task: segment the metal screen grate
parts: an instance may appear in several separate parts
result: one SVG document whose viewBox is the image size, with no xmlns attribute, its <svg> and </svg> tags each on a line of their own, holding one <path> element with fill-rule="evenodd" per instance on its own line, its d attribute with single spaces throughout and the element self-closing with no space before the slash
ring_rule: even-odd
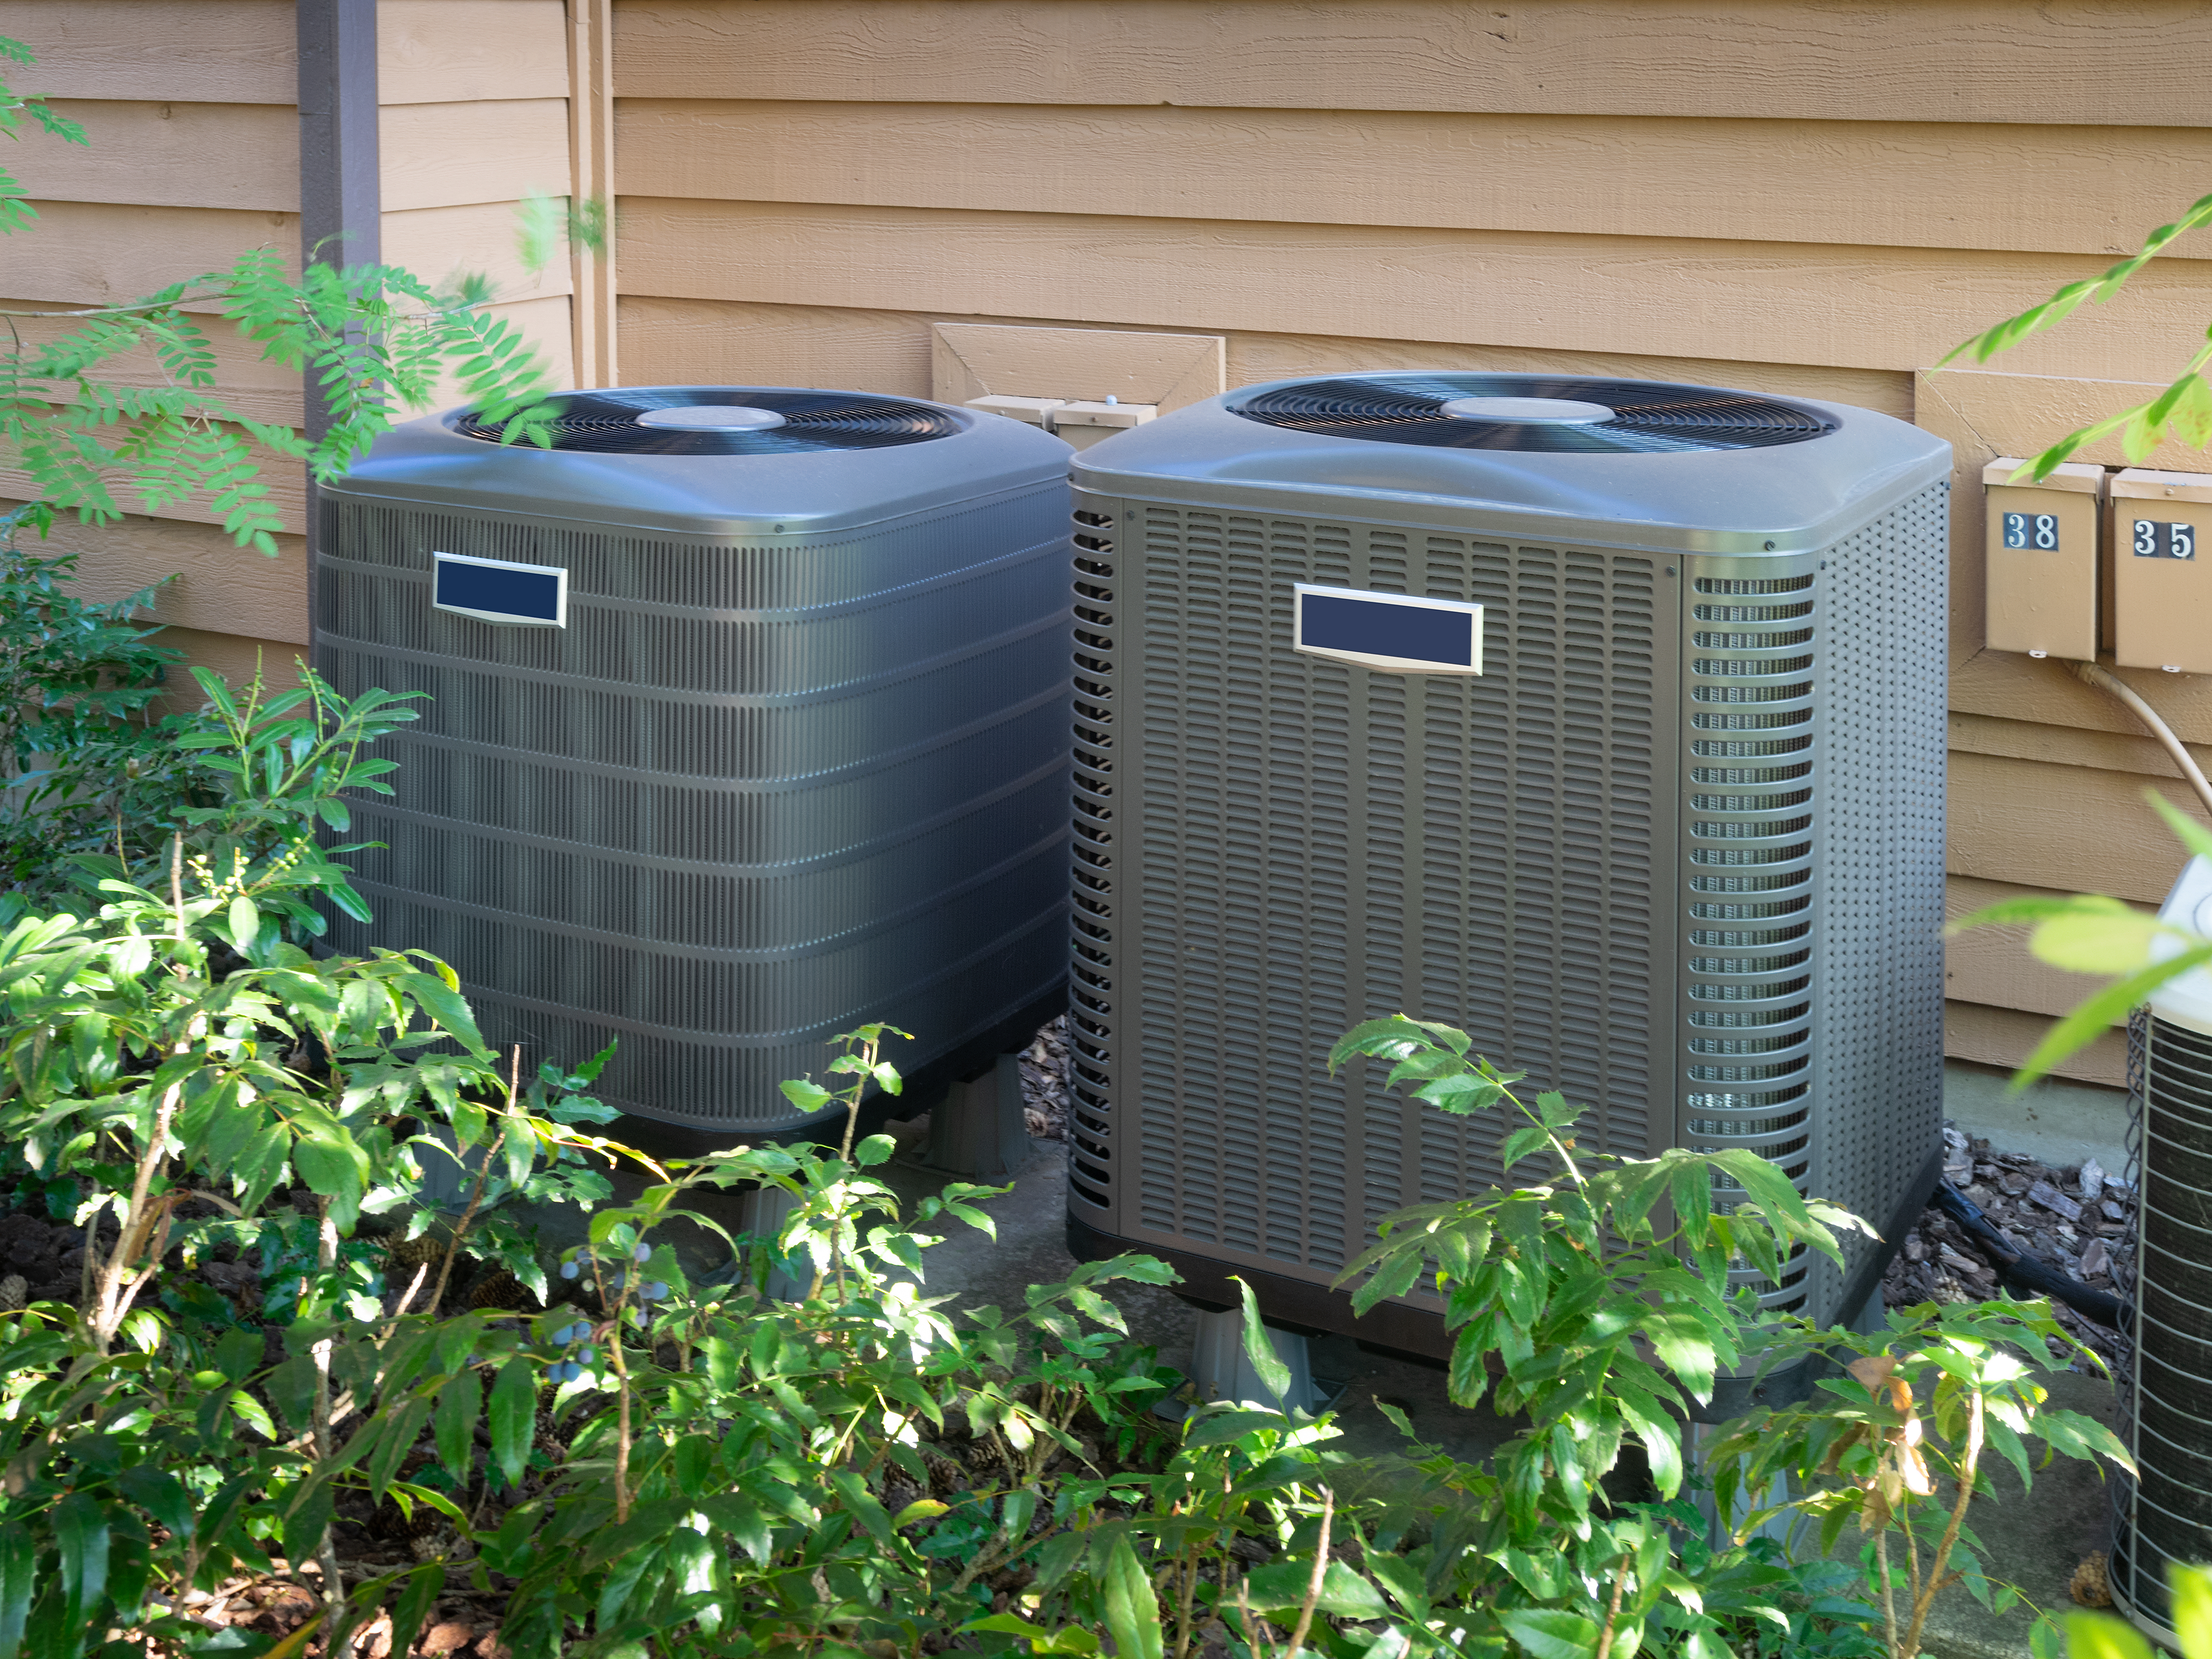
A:
<svg viewBox="0 0 2212 1659">
<path fill-rule="evenodd" d="M 1394 1207 L 1463 1194 L 1498 1178 L 1496 1121 L 1454 1120 L 1382 1090 L 1381 1066 L 1325 1075 L 1328 1044 L 1358 1019 L 1401 1010 L 1463 1025 L 1492 1058 L 1592 1106 L 1584 1143 L 1633 1154 L 1665 1141 L 1673 1112 L 1653 1057 L 1666 1032 L 1663 896 L 1655 885 L 1671 861 L 1672 798 L 1654 776 L 1671 746 L 1674 629 L 1659 623 L 1661 573 L 1650 556 L 1483 543 L 1466 537 L 1078 498 L 1076 1079 L 1072 1188 L 1078 1201 L 1112 1212 L 1109 1230 L 1325 1279 Z M 1291 584 L 1303 580 L 1485 604 L 1482 678 L 1373 675 L 1289 650 Z"/>
<path fill-rule="evenodd" d="M 426 690 L 420 721 L 387 741 L 396 796 L 356 800 L 354 839 L 386 843 L 351 856 L 377 921 L 337 928 L 338 947 L 422 946 L 453 963 L 491 1036 L 572 1063 L 621 1038 L 599 1091 L 613 1104 L 665 1120 L 733 1130 L 790 1120 L 776 1083 L 819 1068 L 824 1038 L 869 1018 L 887 1018 L 922 1038 L 897 1058 L 912 1069 L 1046 995 L 1064 973 L 1066 695 L 1064 491 L 1053 488 L 832 539 L 760 546 L 657 539 L 356 502 L 327 502 L 318 587 L 318 664 L 341 690 Z M 430 608 L 432 550 L 566 567 L 572 596 L 567 629 L 504 628 Z"/>
<path fill-rule="evenodd" d="M 2207 1408 L 2207 1378 L 2212 1378 L 2212 1038 L 2154 1015 L 2131 1048 L 2140 1054 L 2140 1194 L 2132 1265 L 2135 1316 L 2130 1424 L 2140 1474 L 2119 1493 L 2111 1575 L 2115 1598 L 2125 1610 L 2152 1625 L 2171 1629 L 2174 1621 L 2166 1583 L 2169 1563 L 2202 1564 L 2212 1518 L 2212 1411 Z"/>
</svg>

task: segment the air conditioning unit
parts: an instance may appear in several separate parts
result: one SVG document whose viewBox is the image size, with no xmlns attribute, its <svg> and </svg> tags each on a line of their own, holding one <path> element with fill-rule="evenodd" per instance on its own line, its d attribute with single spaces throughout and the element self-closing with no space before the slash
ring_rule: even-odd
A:
<svg viewBox="0 0 2212 1659">
<path fill-rule="evenodd" d="M 2134 1238 L 2115 1263 L 2115 1280 L 2133 1310 L 2131 1351 L 2120 1368 L 2128 1441 L 2140 1475 L 2115 1477 L 2113 1546 L 2108 1577 L 2116 1606 L 2154 1637 L 2178 1650 L 2167 1577 L 2170 1564 L 2202 1565 L 2208 1527 L 2212 1525 L 2212 1429 L 2203 1404 L 2212 1383 L 2212 975 L 2198 968 L 2160 987 L 2130 1025 L 2131 1177 L 2139 1183 Z M 2185 867 L 2160 913 L 2161 921 L 2196 933 L 2212 931 L 2212 863 L 2197 857 Z"/>
<path fill-rule="evenodd" d="M 821 1069 L 825 1037 L 877 1018 L 917 1034 L 895 1060 L 924 1078 L 979 1069 L 1064 1007 L 1068 699 L 1066 446 L 1021 424 L 897 397 L 786 388 L 676 386 L 581 392 L 560 398 L 550 448 L 497 443 L 500 429 L 465 410 L 402 425 L 321 500 L 314 600 L 317 665 L 342 690 L 426 691 L 419 722 L 388 741 L 395 796 L 357 800 L 349 839 L 387 844 L 354 858 L 374 922 L 337 925 L 338 948 L 425 947 L 453 963 L 492 1040 L 573 1062 L 621 1040 L 599 1092 L 630 1114 L 728 1139 L 805 1131 L 777 1084 Z"/>
<path fill-rule="evenodd" d="M 1750 1148 L 1897 1238 L 1940 1174 L 1948 446 L 1897 420 L 1857 409 L 1725 390 L 1599 379 L 1389 373 L 1254 386 L 1117 435 L 1076 457 L 1074 1080 L 1068 1228 L 1079 1256 L 1143 1249 L 1172 1261 L 1197 1298 L 1233 1304 L 1239 1274 L 1271 1318 L 1419 1353 L 1445 1352 L 1435 1304 L 1388 1304 L 1358 1322 L 1328 1283 L 1395 1208 L 1474 1194 L 1499 1177 L 1498 1121 L 1451 1118 L 1383 1088 L 1382 1066 L 1324 1067 L 1331 1042 L 1360 1019 L 1401 1012 L 1464 1027 L 1492 1060 L 1588 1105 L 1581 1144 L 1626 1156 L 1679 1146 Z M 1832 1322 L 1877 1297 L 1885 1251 L 1861 1244 L 1846 1273 L 1801 1258 L 1765 1300 Z"/>
</svg>

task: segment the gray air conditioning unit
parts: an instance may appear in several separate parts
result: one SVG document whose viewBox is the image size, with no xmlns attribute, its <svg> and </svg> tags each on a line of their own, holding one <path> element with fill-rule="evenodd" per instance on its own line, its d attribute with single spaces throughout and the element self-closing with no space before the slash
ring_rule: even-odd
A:
<svg viewBox="0 0 2212 1659">
<path fill-rule="evenodd" d="M 426 947 L 455 966 L 492 1039 L 573 1063 L 620 1039 L 599 1092 L 628 1113 L 728 1138 L 806 1130 L 776 1085 L 822 1068 L 825 1038 L 869 1019 L 891 1020 L 921 1039 L 890 1056 L 906 1071 L 975 1069 L 1064 1006 L 1068 702 L 1066 446 L 1020 423 L 895 397 L 783 388 L 678 386 L 575 392 L 558 398 L 550 448 L 514 445 L 467 410 L 400 426 L 320 502 L 315 660 L 341 690 L 427 691 L 418 723 L 387 741 L 396 796 L 359 799 L 349 839 L 388 844 L 354 858 L 375 921 L 337 927 L 338 948 Z"/>
<path fill-rule="evenodd" d="M 2198 968 L 2160 987 L 2130 1025 L 2132 1177 L 2140 1183 L 2133 1250 L 2124 1253 L 2114 1273 L 2124 1295 L 2132 1278 L 2133 1349 L 2120 1366 L 2129 1439 L 2141 1474 L 2117 1480 L 2110 1584 L 2118 1607 L 2169 1647 L 2179 1648 L 2168 1588 L 2169 1565 L 2203 1564 L 2212 1522 L 2212 1425 L 2205 1402 L 2212 1391 L 2212 974 Z M 2212 862 L 2191 859 L 2160 912 L 2162 922 L 2198 933 L 2212 931 Z"/>
<path fill-rule="evenodd" d="M 1389 373 L 1251 386 L 1116 436 L 1076 456 L 1074 1084 L 1069 1230 L 1079 1255 L 1139 1248 L 1174 1261 L 1200 1299 L 1233 1304 L 1240 1274 L 1273 1318 L 1418 1352 L 1443 1351 L 1435 1304 L 1389 1304 L 1358 1322 L 1327 1283 L 1394 1208 L 1474 1194 L 1499 1176 L 1497 1122 L 1448 1117 L 1382 1088 L 1380 1066 L 1325 1073 L 1331 1041 L 1360 1019 L 1401 1011 L 1464 1027 L 1492 1060 L 1588 1105 L 1583 1144 L 1626 1156 L 1679 1146 L 1750 1148 L 1895 1238 L 1940 1172 L 1948 446 L 1896 420 L 1856 409 L 1717 389 L 1596 379 Z M 1848 1274 L 1798 1260 L 1767 1303 L 1832 1321 L 1878 1295 L 1882 1251 L 1861 1248 Z"/>
</svg>

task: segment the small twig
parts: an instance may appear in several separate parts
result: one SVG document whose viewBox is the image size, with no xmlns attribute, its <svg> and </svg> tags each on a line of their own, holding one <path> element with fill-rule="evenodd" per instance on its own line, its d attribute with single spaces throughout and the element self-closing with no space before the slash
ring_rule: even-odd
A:
<svg viewBox="0 0 2212 1659">
<path fill-rule="evenodd" d="M 478 1176 L 469 1202 L 453 1232 L 428 1309 L 434 1315 L 441 1306 L 465 1236 L 479 1209 L 491 1176 L 493 1146 L 489 1139 L 484 1145 Z M 521 1048 L 519 1043 L 513 1046 L 507 1102 L 511 1109 L 518 1091 Z"/>
<path fill-rule="evenodd" d="M 1883 1612 L 1887 1649 L 1892 1659 L 1898 1659 L 1897 1630 L 1893 1591 L 1887 1545 L 1887 1517 L 1885 1504 L 1885 1519 L 1875 1533 L 1876 1563 L 1883 1602 Z M 1879 1499 L 1878 1490 L 1869 1496 Z"/>
<path fill-rule="evenodd" d="M 1616 1569 L 1615 1580 L 1607 1611 L 1594 1659 L 1608 1659 L 1615 1639 L 1617 1624 L 1622 1602 L 1626 1577 L 1626 1567 L 1630 1557 L 1624 1555 Z"/>
<path fill-rule="evenodd" d="M 173 834 L 170 863 L 170 885 L 176 939 L 180 946 L 187 941 L 181 884 L 182 840 L 181 830 Z"/>
<path fill-rule="evenodd" d="M 1255 1632 L 1248 1603 L 1247 1580 L 1240 1574 L 1237 1585 L 1237 1605 L 1240 1623 L 1251 1659 L 1272 1659 L 1272 1647 Z"/>
<path fill-rule="evenodd" d="M 1984 1425 L 1983 1395 L 1977 1388 L 1968 1392 L 1969 1411 L 1966 1442 L 1957 1474 L 1957 1496 L 1924 1586 L 1920 1587 L 1899 1659 L 1916 1659 L 1919 1640 L 1935 1596 L 1948 1581 L 1945 1571 L 1976 1487 L 1978 1460 L 1982 1446 Z"/>
<path fill-rule="evenodd" d="M 1333 1508 L 1333 1491 L 1323 1486 L 1322 1514 L 1315 1562 L 1308 1589 L 1284 1659 L 1297 1659 L 1310 1632 L 1324 1581 L 1328 1556 Z"/>
<path fill-rule="evenodd" d="M 339 1641 L 345 1601 L 343 1579 L 336 1553 L 334 1527 L 325 1523 L 315 1553 L 321 1569 L 325 1606 L 323 1649 L 333 1659 L 351 1659 L 352 1640 Z M 317 1376 L 312 1409 L 314 1457 L 319 1463 L 326 1462 L 334 1454 L 330 1368 L 335 1341 L 327 1337 L 313 1345 L 312 1353 Z M 326 1195 L 318 1199 L 318 1269 L 325 1277 L 335 1271 L 338 1256 L 338 1237 Z"/>
</svg>

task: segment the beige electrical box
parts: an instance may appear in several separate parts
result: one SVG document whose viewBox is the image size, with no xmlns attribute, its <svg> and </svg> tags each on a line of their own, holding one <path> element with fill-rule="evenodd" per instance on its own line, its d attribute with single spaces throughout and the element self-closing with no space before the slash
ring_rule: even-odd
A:
<svg viewBox="0 0 2212 1659">
<path fill-rule="evenodd" d="M 2065 463 L 2039 483 L 2008 482 L 2027 462 L 1999 458 L 1984 469 L 1986 499 L 1986 644 L 1992 649 L 2092 662 L 2097 658 L 2098 534 L 2104 470 L 2097 465 Z"/>
<path fill-rule="evenodd" d="M 2194 673 L 2212 672 L 2212 572 L 2204 568 L 2212 556 L 2212 475 L 2128 468 L 2112 479 L 2113 634 L 2114 658 L 2119 665 Z"/>
</svg>

